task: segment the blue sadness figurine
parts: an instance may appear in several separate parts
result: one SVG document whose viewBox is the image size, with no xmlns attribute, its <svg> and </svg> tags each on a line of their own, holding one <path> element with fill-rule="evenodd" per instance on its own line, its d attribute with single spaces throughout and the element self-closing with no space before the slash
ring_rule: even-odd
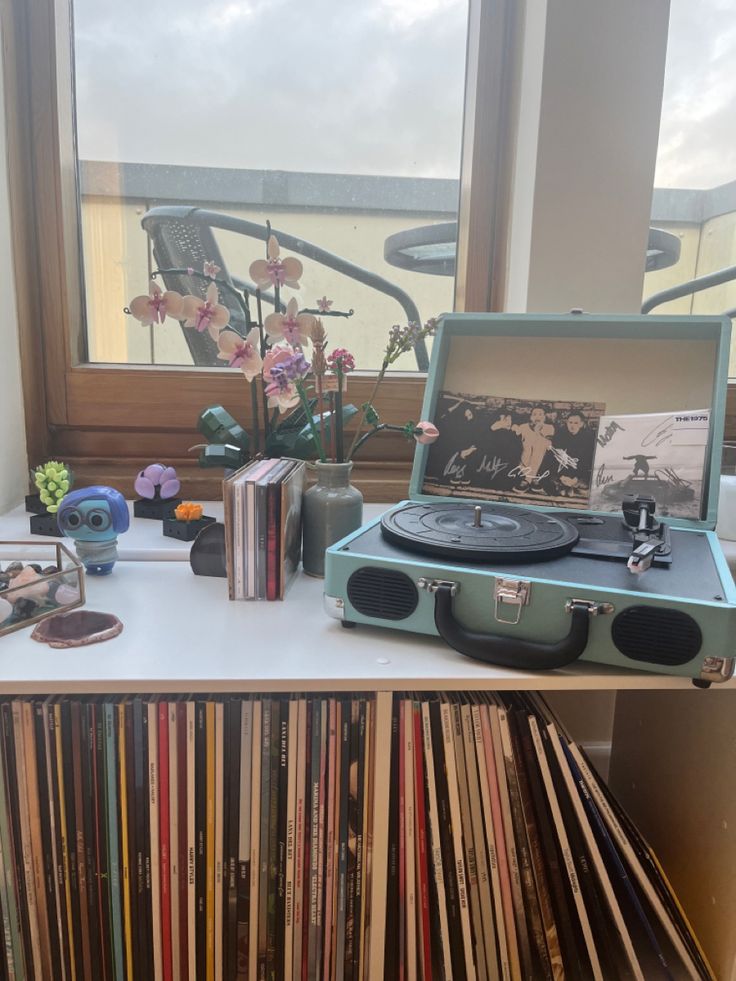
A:
<svg viewBox="0 0 736 981">
<path fill-rule="evenodd" d="M 64 535 L 74 540 L 77 554 L 89 575 L 106 575 L 110 573 L 118 557 L 117 548 L 117 535 L 127 530 L 129 526 L 129 514 L 125 498 L 116 490 L 106 486 L 93 486 L 72 491 L 63 498 L 58 507 L 58 525 Z"/>
</svg>

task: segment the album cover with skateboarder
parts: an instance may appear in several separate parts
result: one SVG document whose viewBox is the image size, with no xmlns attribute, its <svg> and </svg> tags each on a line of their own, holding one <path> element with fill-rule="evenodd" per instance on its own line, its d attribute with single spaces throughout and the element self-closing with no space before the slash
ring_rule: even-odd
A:
<svg viewBox="0 0 736 981">
<path fill-rule="evenodd" d="M 601 418 L 596 440 L 596 449 L 590 499 L 591 510 L 616 511 L 625 495 L 647 495 L 654 498 L 658 515 L 674 517 L 701 518 L 705 464 L 709 447 L 710 410 L 706 410 L 634 415 L 611 415 Z"/>
</svg>

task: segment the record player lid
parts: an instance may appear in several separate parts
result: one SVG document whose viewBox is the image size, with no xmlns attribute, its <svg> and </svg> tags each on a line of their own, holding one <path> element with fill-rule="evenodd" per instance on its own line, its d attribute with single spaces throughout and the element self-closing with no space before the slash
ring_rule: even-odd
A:
<svg viewBox="0 0 736 981">
<path fill-rule="evenodd" d="M 672 526 L 713 529 L 716 521 L 727 387 L 731 324 L 727 318 L 641 315 L 622 316 L 581 314 L 555 315 L 478 313 L 443 315 L 434 340 L 421 418 L 437 422 L 441 392 L 516 400 L 605 405 L 605 416 L 711 410 L 706 449 L 700 517 L 665 517 Z M 443 481 L 428 494 L 427 465 L 433 446 L 417 445 L 409 493 L 412 500 L 437 501 L 439 495 L 453 499 L 484 500 L 461 480 Z M 448 461 L 455 449 L 453 427 L 441 427 L 440 440 L 450 440 Z M 526 494 L 517 504 L 526 508 L 538 506 Z M 559 502 L 552 505 L 563 511 L 582 505 Z M 549 511 L 551 501 L 540 499 L 539 507 Z M 514 493 L 501 501 L 515 507 Z"/>
</svg>

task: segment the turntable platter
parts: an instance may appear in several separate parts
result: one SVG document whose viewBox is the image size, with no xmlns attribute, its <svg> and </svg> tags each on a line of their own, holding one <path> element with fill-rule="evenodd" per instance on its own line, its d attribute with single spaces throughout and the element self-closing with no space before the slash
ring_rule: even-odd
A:
<svg viewBox="0 0 736 981">
<path fill-rule="evenodd" d="M 578 541 L 579 532 L 568 522 L 545 513 L 501 504 L 443 503 L 412 503 L 385 515 L 381 518 L 381 529 L 384 539 L 402 548 L 431 556 L 456 560 L 522 562 L 549 560 L 569 553 Z"/>
</svg>

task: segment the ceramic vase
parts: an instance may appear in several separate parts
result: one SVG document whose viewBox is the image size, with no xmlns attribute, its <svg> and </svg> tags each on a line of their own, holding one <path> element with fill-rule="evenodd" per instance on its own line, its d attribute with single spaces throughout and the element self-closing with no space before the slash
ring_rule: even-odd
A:
<svg viewBox="0 0 736 981">
<path fill-rule="evenodd" d="M 353 463 L 319 463 L 315 465 L 317 480 L 304 494 L 302 507 L 303 525 L 303 551 L 302 560 L 304 572 L 310 575 L 322 577 L 324 573 L 326 548 L 361 526 L 362 520 L 363 498 L 361 492 L 349 483 Z"/>
</svg>

